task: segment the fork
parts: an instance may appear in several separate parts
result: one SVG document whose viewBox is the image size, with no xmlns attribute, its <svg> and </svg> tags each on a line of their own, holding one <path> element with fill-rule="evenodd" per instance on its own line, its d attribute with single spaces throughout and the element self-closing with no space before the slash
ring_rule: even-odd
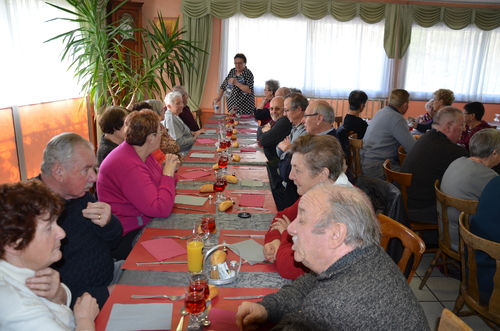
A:
<svg viewBox="0 0 500 331">
<path fill-rule="evenodd" d="M 187 169 L 186 172 L 191 171 L 204 171 L 206 172 L 214 170 L 212 169 L 205 169 L 201 168 L 199 169 Z"/>
<path fill-rule="evenodd" d="M 194 235 L 192 234 L 185 236 L 178 236 L 174 235 L 166 236 L 152 236 L 151 238 L 155 239 L 160 238 L 175 238 L 183 240 L 188 239 Z"/>
<path fill-rule="evenodd" d="M 185 298 L 185 294 L 180 295 L 173 296 L 167 295 L 132 295 L 131 298 L 136 299 L 158 298 L 167 298 L 173 301 L 177 301 Z"/>
</svg>

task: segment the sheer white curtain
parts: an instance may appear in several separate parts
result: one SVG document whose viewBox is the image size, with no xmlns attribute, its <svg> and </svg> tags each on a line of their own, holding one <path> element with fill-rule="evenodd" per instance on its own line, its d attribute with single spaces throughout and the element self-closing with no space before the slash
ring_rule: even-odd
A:
<svg viewBox="0 0 500 331">
<path fill-rule="evenodd" d="M 262 95 L 265 81 L 269 79 L 278 79 L 281 86 L 300 88 L 307 97 L 347 97 L 353 89 L 362 89 L 371 97 L 386 97 L 390 89 L 389 78 L 390 62 L 385 54 L 383 47 L 384 21 L 374 24 L 368 24 L 357 18 L 347 22 L 338 22 L 330 16 L 314 21 L 301 16 L 285 19 L 278 18 L 269 14 L 255 19 L 248 18 L 240 14 L 224 20 L 221 47 L 221 61 L 219 81 L 225 78 L 230 69 L 234 67 L 233 58 L 236 53 L 244 53 L 248 59 L 247 66 L 254 74 L 256 95 Z"/>
<path fill-rule="evenodd" d="M 51 22 L 45 22 L 51 19 L 68 15 L 46 4 L 44 0 L 0 0 L 0 40 L 2 40 L 2 50 L 0 54 L 0 107 L 12 105 L 23 105 L 61 100 L 80 96 L 80 89 L 71 72 L 67 72 L 68 64 L 60 61 L 61 52 L 63 48 L 60 41 L 43 42 L 63 32 L 76 28 L 73 24 L 59 20 Z M 68 6 L 66 1 L 60 0 L 52 0 L 49 2 L 62 6 Z"/>
<path fill-rule="evenodd" d="M 500 29 L 489 31 L 483 31 L 473 25 L 461 30 L 453 30 L 441 24 L 426 29 L 415 24 L 412 28 L 412 37 L 410 46 L 405 60 L 406 66 L 405 89 L 412 92 L 412 98 L 419 99 L 429 99 L 434 91 L 440 88 L 445 88 L 453 90 L 457 101 L 477 101 L 493 103 L 500 103 Z"/>
</svg>

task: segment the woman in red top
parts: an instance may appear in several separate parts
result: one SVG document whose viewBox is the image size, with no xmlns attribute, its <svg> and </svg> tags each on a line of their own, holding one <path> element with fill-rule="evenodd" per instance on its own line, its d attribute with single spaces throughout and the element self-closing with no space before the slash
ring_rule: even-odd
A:
<svg viewBox="0 0 500 331">
<path fill-rule="evenodd" d="M 342 149 L 337 138 L 327 135 L 316 136 L 312 135 L 305 135 L 297 139 L 293 144 L 290 150 L 292 154 L 290 178 L 297 187 L 297 192 L 301 197 L 314 186 L 318 184 L 329 183 L 336 185 L 344 185 L 352 187 L 343 171 L 344 158 Z M 274 219 L 265 238 L 264 255 L 270 262 L 275 262 L 280 275 L 285 278 L 294 279 L 309 271 L 305 266 L 294 260 L 294 255 L 292 238 L 286 230 L 288 226 L 297 216 L 300 198 L 295 204 L 278 213 Z"/>
<path fill-rule="evenodd" d="M 457 143 L 464 146 L 469 151 L 469 142 L 473 135 L 477 132 L 483 129 L 492 127 L 485 121 L 482 118 L 485 112 L 485 108 L 481 102 L 471 102 L 464 106 L 465 114 L 464 112 L 466 125 L 461 137 L 460 141 Z"/>
</svg>

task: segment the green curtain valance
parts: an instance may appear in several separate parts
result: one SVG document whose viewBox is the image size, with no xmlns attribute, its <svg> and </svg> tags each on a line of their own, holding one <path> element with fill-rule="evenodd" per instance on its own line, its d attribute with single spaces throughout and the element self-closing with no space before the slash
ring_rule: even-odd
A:
<svg viewBox="0 0 500 331">
<path fill-rule="evenodd" d="M 412 19 L 418 24 L 423 27 L 430 27 L 440 22 L 444 22 L 449 28 L 457 30 L 465 28 L 469 25 L 474 24 L 483 30 L 492 30 L 500 27 L 500 9 L 469 8 L 453 7 L 446 7 L 422 5 L 410 5 Z"/>
<path fill-rule="evenodd" d="M 371 23 L 380 22 L 385 16 L 385 9 L 387 4 L 383 3 L 367 2 L 355 2 L 323 0 L 218 0 L 184 0 L 181 5 L 181 9 L 184 14 L 193 18 L 200 18 L 206 15 L 211 15 L 221 19 L 225 19 L 240 13 L 251 18 L 256 18 L 268 13 L 281 18 L 289 18 L 301 14 L 310 19 L 320 19 L 327 15 L 331 15 L 336 19 L 340 21 L 348 21 L 358 16 L 366 22 Z"/>
<path fill-rule="evenodd" d="M 329 0 L 183 0 L 181 7 L 183 14 L 193 19 L 197 19 L 209 15 L 222 19 L 226 19 L 239 13 L 251 18 L 256 18 L 268 13 L 281 18 L 289 18 L 301 14 L 310 19 L 320 19 L 329 14 L 338 21 L 347 22 L 358 16 L 367 23 L 376 23 L 385 18 L 385 25 L 384 48 L 388 57 L 391 58 L 404 56 L 409 46 L 411 38 L 411 28 L 413 21 L 424 27 L 429 27 L 443 21 L 447 26 L 453 29 L 462 29 L 471 24 L 476 24 L 481 30 L 491 30 L 500 27 L 500 9 L 469 8 L 426 5 L 417 5 L 371 2 Z"/>
</svg>

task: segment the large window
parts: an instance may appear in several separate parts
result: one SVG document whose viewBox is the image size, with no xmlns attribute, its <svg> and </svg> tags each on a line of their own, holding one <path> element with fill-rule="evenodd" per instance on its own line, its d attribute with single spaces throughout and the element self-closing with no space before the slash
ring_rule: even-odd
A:
<svg viewBox="0 0 500 331">
<path fill-rule="evenodd" d="M 68 64 L 60 61 L 61 52 L 63 48 L 60 41 L 43 42 L 63 32 L 73 29 L 75 26 L 70 23 L 60 20 L 52 22 L 46 22 L 56 17 L 64 16 L 66 14 L 46 4 L 44 0 L 0 0 L 0 40 L 2 40 L 2 50 L 0 54 L 0 70 L 1 74 L 0 83 L 0 106 L 19 105 L 24 105 L 79 97 L 79 89 L 72 73 L 67 71 Z M 68 6 L 67 2 L 62 0 L 52 0 L 49 2 L 62 6 Z"/>
<path fill-rule="evenodd" d="M 383 48 L 384 22 L 369 24 L 357 18 L 347 22 L 340 22 L 328 16 L 316 21 L 298 16 L 288 19 L 283 19 L 268 15 L 255 19 L 248 18 L 240 14 L 223 21 L 222 53 L 228 56 L 222 58 L 220 81 L 225 77 L 230 69 L 234 67 L 233 58 L 236 53 L 244 53 L 248 59 L 247 66 L 254 74 L 256 93 L 262 95 L 265 80 L 276 79 L 280 81 L 281 86 L 300 88 L 308 97 L 329 97 L 333 96 L 346 97 L 354 89 L 362 89 L 372 97 L 385 97 L 390 89 L 389 78 L 389 62 Z"/>
<path fill-rule="evenodd" d="M 309 97 L 346 97 L 353 89 L 362 89 L 372 98 L 387 97 L 392 88 L 406 88 L 414 100 L 425 100 L 431 98 L 434 91 L 440 88 L 453 89 L 457 101 L 477 101 L 500 104 L 500 28 L 490 31 L 484 31 L 473 25 L 461 30 L 453 30 L 442 24 L 424 28 L 416 24 L 412 27 L 411 44 L 402 62 L 389 60 L 383 48 L 384 22 L 369 25 L 358 18 L 348 22 L 339 22 L 328 16 L 316 21 L 299 16 L 283 19 L 268 15 L 253 19 L 238 15 L 223 21 L 222 54 L 228 55 L 221 58 L 220 81 L 233 66 L 233 56 L 240 51 L 247 56 L 249 69 L 253 72 L 255 79 L 255 93 L 263 95 L 264 81 L 271 78 L 279 80 L 282 86 L 298 87 Z M 399 78 L 397 84 L 391 81 L 396 72 Z"/>
<path fill-rule="evenodd" d="M 411 92 L 413 98 L 426 99 L 432 97 L 432 92 L 440 88 L 447 88 L 453 90 L 457 100 L 464 101 L 478 101 L 494 103 L 500 103 L 500 29 L 489 31 L 483 31 L 473 25 L 461 30 L 453 30 L 441 24 L 426 29 L 415 24 L 412 29 L 411 43 L 405 59 L 406 69 L 405 88 Z"/>
</svg>

